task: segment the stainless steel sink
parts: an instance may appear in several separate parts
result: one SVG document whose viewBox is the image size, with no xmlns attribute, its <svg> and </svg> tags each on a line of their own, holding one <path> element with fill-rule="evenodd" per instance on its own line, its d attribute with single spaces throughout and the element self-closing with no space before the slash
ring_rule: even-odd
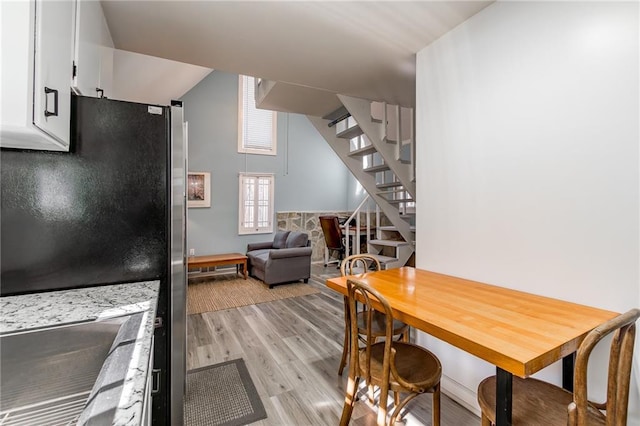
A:
<svg viewBox="0 0 640 426">
<path fill-rule="evenodd" d="M 74 424 L 82 411 L 108 357 L 118 347 L 118 341 L 123 339 L 117 336 L 130 316 L 126 316 L 99 321 L 79 323 L 35 330 L 30 330 L 0 335 L 0 413 L 8 425 L 12 420 L 19 424 Z"/>
</svg>

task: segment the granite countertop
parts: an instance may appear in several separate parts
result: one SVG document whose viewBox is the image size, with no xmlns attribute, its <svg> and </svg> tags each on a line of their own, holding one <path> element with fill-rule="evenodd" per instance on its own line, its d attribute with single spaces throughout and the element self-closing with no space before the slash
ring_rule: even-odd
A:
<svg viewBox="0 0 640 426">
<path fill-rule="evenodd" d="M 95 387 L 90 399 L 93 407 L 99 406 L 101 410 L 105 410 L 105 404 L 112 406 L 108 411 L 114 412 L 113 425 L 139 425 L 142 421 L 144 393 L 147 380 L 148 368 L 159 286 L 159 280 L 133 283 L 121 284 L 11 296 L 0 297 L 0 333 L 4 333 L 60 325 L 77 322 L 100 320 L 138 313 L 137 319 L 141 319 L 135 330 L 126 330 L 129 335 L 135 336 L 135 343 L 127 353 L 128 367 L 121 369 L 118 387 L 115 389 L 106 383 L 104 387 L 110 390 L 104 394 Z M 91 422 L 87 408 L 78 422 L 84 424 Z M 113 375 L 109 375 L 109 382 L 114 383 Z"/>
</svg>

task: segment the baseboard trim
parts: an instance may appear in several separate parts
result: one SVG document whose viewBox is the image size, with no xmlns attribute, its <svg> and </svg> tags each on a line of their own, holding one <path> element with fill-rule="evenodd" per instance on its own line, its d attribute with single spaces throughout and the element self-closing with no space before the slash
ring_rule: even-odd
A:
<svg viewBox="0 0 640 426">
<path fill-rule="evenodd" d="M 445 375 L 443 375 L 441 379 L 441 391 L 446 395 L 461 405 L 465 408 L 479 417 L 482 415 L 477 401 L 477 394 L 475 390 L 471 390 L 465 386 L 451 378 Z"/>
</svg>

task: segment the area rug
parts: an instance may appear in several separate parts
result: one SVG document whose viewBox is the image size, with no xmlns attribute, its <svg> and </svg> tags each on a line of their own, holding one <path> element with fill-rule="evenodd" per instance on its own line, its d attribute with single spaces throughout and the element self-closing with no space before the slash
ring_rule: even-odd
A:
<svg viewBox="0 0 640 426">
<path fill-rule="evenodd" d="M 194 314 L 214 311 L 267 302 L 288 298 L 318 293 L 320 291 L 306 283 L 295 283 L 279 285 L 271 289 L 261 281 L 250 277 L 246 280 L 232 275 L 213 277 L 206 279 L 190 280 L 187 292 L 187 308 L 188 314 Z"/>
<path fill-rule="evenodd" d="M 187 385 L 184 409 L 184 422 L 186 426 L 236 426 L 249 424 L 267 417 L 265 410 L 247 369 L 242 359 L 237 359 L 189 371 L 187 375 Z"/>
</svg>

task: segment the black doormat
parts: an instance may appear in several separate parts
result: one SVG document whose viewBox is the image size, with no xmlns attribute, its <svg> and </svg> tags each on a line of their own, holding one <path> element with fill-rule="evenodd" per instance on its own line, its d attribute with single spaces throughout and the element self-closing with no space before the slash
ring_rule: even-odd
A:
<svg viewBox="0 0 640 426">
<path fill-rule="evenodd" d="M 184 414 L 185 426 L 237 426 L 249 424 L 267 417 L 265 410 L 247 369 L 242 358 L 189 371 L 187 375 L 187 387 L 185 399 Z"/>
</svg>

